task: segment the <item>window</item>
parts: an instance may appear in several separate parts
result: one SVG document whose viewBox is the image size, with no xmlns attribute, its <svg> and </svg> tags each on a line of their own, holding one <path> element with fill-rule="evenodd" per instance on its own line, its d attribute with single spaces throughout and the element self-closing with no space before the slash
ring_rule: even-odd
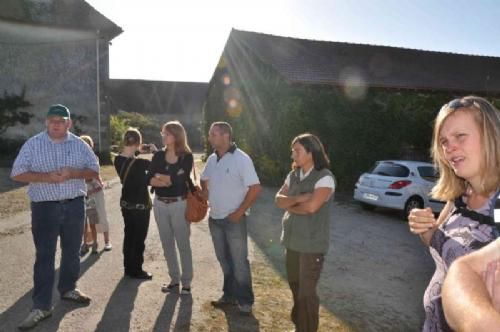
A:
<svg viewBox="0 0 500 332">
<path fill-rule="evenodd" d="M 410 173 L 408 168 L 406 166 L 394 163 L 386 162 L 380 162 L 379 164 L 378 162 L 370 172 L 372 174 L 384 176 L 399 177 L 408 177 L 409 173 Z"/>
<path fill-rule="evenodd" d="M 419 174 L 422 178 L 432 182 L 436 181 L 439 176 L 439 175 L 434 167 L 426 166 L 421 166 L 417 168 Z"/>
</svg>

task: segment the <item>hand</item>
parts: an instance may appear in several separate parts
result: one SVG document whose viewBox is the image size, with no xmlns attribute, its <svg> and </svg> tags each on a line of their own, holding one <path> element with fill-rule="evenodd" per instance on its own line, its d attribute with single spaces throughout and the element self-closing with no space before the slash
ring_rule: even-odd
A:
<svg viewBox="0 0 500 332">
<path fill-rule="evenodd" d="M 149 146 L 150 145 L 145 144 L 141 144 L 139 147 L 139 153 L 143 154 L 146 153 L 150 153 Z"/>
<path fill-rule="evenodd" d="M 207 189 L 202 189 L 199 193 L 201 198 L 203 198 L 203 199 L 208 201 L 209 194 Z"/>
<path fill-rule="evenodd" d="M 103 188 L 105 187 L 105 184 L 101 176 L 99 175 L 97 179 L 96 179 L 102 189 Z"/>
<path fill-rule="evenodd" d="M 49 183 L 60 183 L 66 181 L 66 178 L 62 175 L 60 171 L 52 171 L 54 172 L 49 172 L 48 175 L 49 179 Z"/>
<path fill-rule="evenodd" d="M 74 169 L 69 167 L 64 167 L 59 171 L 60 175 L 64 177 L 66 181 L 67 180 L 72 179 L 74 176 Z"/>
<path fill-rule="evenodd" d="M 410 230 L 413 234 L 422 234 L 428 231 L 437 225 L 436 220 L 432 211 L 429 207 L 424 209 L 413 209 L 410 213 L 408 219 L 408 223 Z"/>
<path fill-rule="evenodd" d="M 152 153 L 154 153 L 158 151 L 158 149 L 154 143 L 150 143 L 152 144 L 149 144 L 149 148 Z"/>
<path fill-rule="evenodd" d="M 312 195 L 312 193 L 305 193 L 301 194 L 300 193 L 297 197 L 296 195 L 296 204 L 299 204 L 307 201 L 311 199 Z"/>
<path fill-rule="evenodd" d="M 483 281 L 484 281 L 489 294 L 493 305 L 497 312 L 500 312 L 500 260 L 496 260 L 488 263 L 486 271 L 482 272 Z"/>
<path fill-rule="evenodd" d="M 156 173 L 154 176 L 161 184 L 162 185 L 158 187 L 168 187 L 172 184 L 170 175 L 160 174 L 161 173 Z"/>
<path fill-rule="evenodd" d="M 240 220 L 244 214 L 244 211 L 243 213 L 238 210 L 235 211 L 227 216 L 230 222 L 235 223 L 239 223 L 240 221 Z"/>
</svg>

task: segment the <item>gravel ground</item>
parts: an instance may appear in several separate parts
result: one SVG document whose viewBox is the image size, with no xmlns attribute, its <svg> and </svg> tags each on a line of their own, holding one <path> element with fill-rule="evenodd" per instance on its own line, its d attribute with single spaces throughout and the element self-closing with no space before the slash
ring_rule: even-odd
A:
<svg viewBox="0 0 500 332">
<path fill-rule="evenodd" d="M 256 299 L 253 316 L 240 317 L 235 309 L 217 310 L 210 307 L 210 301 L 220 296 L 222 275 L 214 254 L 211 239 L 206 221 L 192 226 L 191 240 L 195 273 L 192 296 L 166 295 L 160 292 L 161 284 L 167 281 L 167 270 L 155 222 L 152 216 L 146 247 L 144 268 L 154 274 L 153 281 L 141 282 L 123 278 L 121 246 L 123 236 L 121 215 L 118 204 L 121 185 L 115 177 L 106 191 L 107 210 L 111 226 L 111 236 L 114 247 L 112 251 L 84 257 L 81 262 L 82 272 L 79 287 L 93 297 L 91 306 L 80 307 L 60 302 L 56 292 L 54 296 L 54 316 L 39 325 L 34 331 L 281 331 L 293 328 L 288 318 L 291 302 L 291 296 L 284 278 L 283 248 L 279 244 L 281 210 L 274 207 L 273 198 L 276 188 L 266 188 L 252 209 L 249 219 L 250 255 Z M 397 214 L 387 211 L 365 212 L 348 199 L 338 198 L 332 209 L 331 247 L 326 259 L 318 291 L 322 300 L 320 331 L 418 331 L 423 321 L 422 294 L 433 270 L 433 264 L 427 252 L 415 237 L 408 232 L 406 223 L 400 220 Z M 12 331 L 28 312 L 31 305 L 32 277 L 34 251 L 29 222 L 29 210 L 0 220 L 0 331 Z"/>
</svg>

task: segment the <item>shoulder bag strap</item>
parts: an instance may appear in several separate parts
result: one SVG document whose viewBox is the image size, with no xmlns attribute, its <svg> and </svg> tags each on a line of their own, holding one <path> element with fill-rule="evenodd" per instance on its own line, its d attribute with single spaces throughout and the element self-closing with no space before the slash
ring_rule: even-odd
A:
<svg viewBox="0 0 500 332">
<path fill-rule="evenodd" d="M 194 175 L 195 182 L 193 183 L 192 179 L 191 178 L 190 174 L 187 175 L 186 184 L 188 191 L 193 192 L 195 191 L 196 177 L 196 173 L 194 161 L 194 154 L 193 157 L 192 171 Z"/>
<path fill-rule="evenodd" d="M 197 182 L 196 169 L 195 169 L 194 154 L 193 157 L 193 162 L 192 169 L 194 177 L 195 183 Z"/>
<path fill-rule="evenodd" d="M 128 165 L 123 178 L 122 185 L 125 185 L 127 177 L 128 177 L 129 172 L 131 168 L 131 167 L 136 160 L 136 158 L 133 158 L 132 161 L 130 161 Z"/>
<path fill-rule="evenodd" d="M 491 210 L 492 208 L 491 215 L 492 216 L 497 232 L 497 237 L 500 237 L 500 190 L 497 190 L 496 194 L 493 196 L 491 204 Z"/>
</svg>

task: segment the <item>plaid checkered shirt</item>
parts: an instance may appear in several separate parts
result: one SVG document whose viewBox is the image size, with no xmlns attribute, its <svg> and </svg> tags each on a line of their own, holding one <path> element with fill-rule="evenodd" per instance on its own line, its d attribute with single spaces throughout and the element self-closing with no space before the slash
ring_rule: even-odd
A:
<svg viewBox="0 0 500 332">
<path fill-rule="evenodd" d="M 33 172 L 46 173 L 59 170 L 65 167 L 80 169 L 89 169 L 99 172 L 99 164 L 97 158 L 94 153 L 88 145 L 78 137 L 71 133 L 68 133 L 66 139 L 59 143 L 54 143 L 50 138 L 46 130 L 28 139 L 22 147 L 13 165 L 11 173 L 11 177 L 28 172 Z M 32 202 L 51 201 L 70 199 L 86 195 L 86 186 L 84 178 L 80 179 L 72 179 L 59 183 L 34 182 L 29 184 L 28 195 Z"/>
</svg>

